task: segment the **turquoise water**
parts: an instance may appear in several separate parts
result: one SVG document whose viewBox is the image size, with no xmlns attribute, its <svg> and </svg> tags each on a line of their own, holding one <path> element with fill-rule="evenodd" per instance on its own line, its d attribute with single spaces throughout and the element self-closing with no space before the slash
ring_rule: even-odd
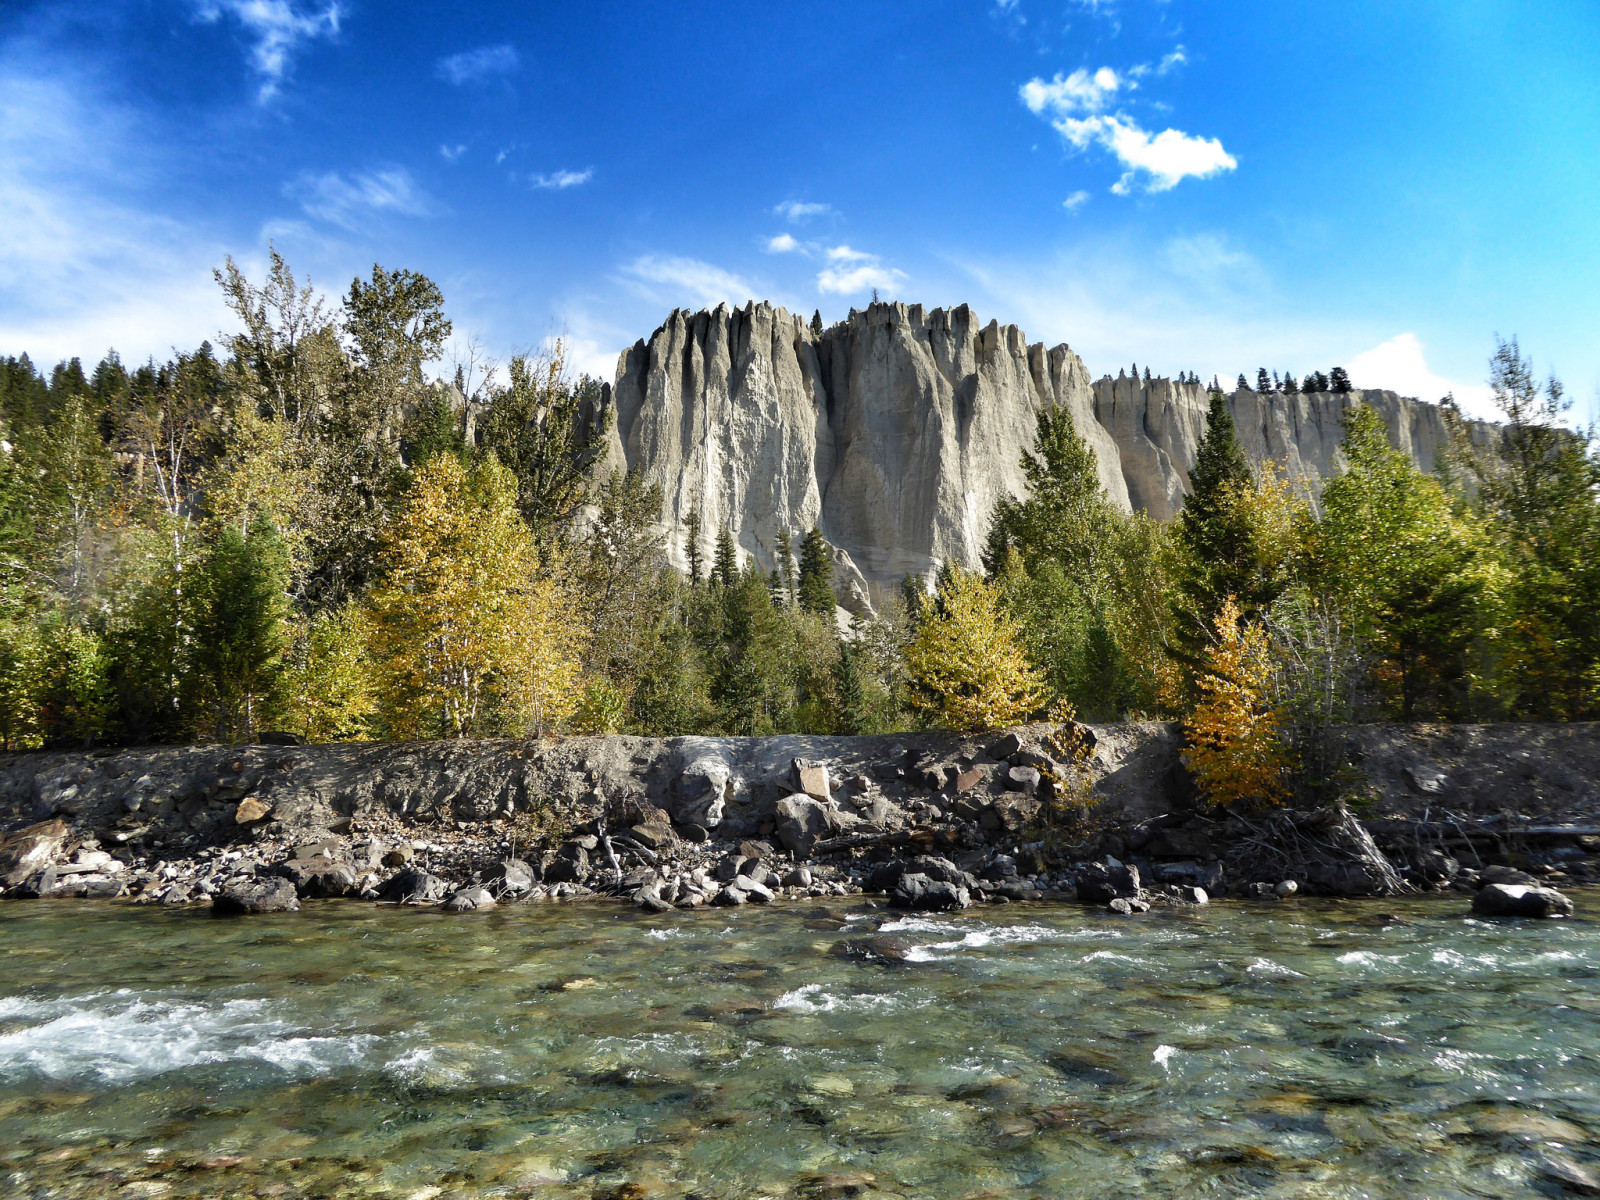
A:
<svg viewBox="0 0 1600 1200">
<path fill-rule="evenodd" d="M 1577 920 L 1498 924 L 1465 917 L 1466 899 L 1224 906 L 1123 919 L 1035 904 L 909 920 L 862 903 L 641 915 L 612 905 L 544 905 L 457 916 L 334 902 L 310 903 L 297 915 L 222 921 L 201 913 L 47 901 L 0 905 L 0 1193 L 7 1196 L 756 1197 L 1501 1197 L 1559 1195 L 1600 1161 L 1600 902 L 1580 895 Z M 889 966 L 842 957 L 840 944 L 881 930 L 909 946 L 912 961 Z"/>
</svg>

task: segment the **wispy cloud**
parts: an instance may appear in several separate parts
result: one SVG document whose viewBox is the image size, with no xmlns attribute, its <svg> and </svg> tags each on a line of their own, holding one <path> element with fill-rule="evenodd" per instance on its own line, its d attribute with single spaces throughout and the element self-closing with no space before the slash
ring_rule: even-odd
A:
<svg viewBox="0 0 1600 1200">
<path fill-rule="evenodd" d="M 277 95 L 292 66 L 294 55 L 305 42 L 338 36 L 343 11 L 337 2 L 307 10 L 290 0 L 202 0 L 196 10 L 197 19 L 212 24 L 227 16 L 237 21 L 254 40 L 250 58 L 252 66 L 262 79 L 257 99 L 264 103 Z"/>
<path fill-rule="evenodd" d="M 520 66 L 520 57 L 515 47 L 509 44 L 498 44 L 455 53 L 437 60 L 435 71 L 437 77 L 455 86 L 461 86 L 507 75 L 515 71 Z"/>
<path fill-rule="evenodd" d="M 854 249 L 846 244 L 827 249 L 826 256 L 829 263 L 817 276 L 817 289 L 825 294 L 855 295 L 875 289 L 893 292 L 906 277 L 901 271 L 883 266 L 877 256 Z"/>
<path fill-rule="evenodd" d="M 1165 76 L 1174 70 L 1187 64 L 1189 60 L 1184 46 L 1180 45 L 1163 57 L 1155 68 L 1155 73 L 1159 76 Z"/>
<path fill-rule="evenodd" d="M 582 185 L 590 181 L 594 175 L 594 169 L 590 167 L 580 172 L 563 169 L 548 174 L 540 173 L 531 175 L 528 181 L 531 187 L 543 190 L 562 190 Z"/>
<path fill-rule="evenodd" d="M 468 147 L 464 144 L 457 144 L 453 145 L 445 144 L 440 146 L 440 154 L 446 161 L 455 162 L 466 153 Z"/>
<path fill-rule="evenodd" d="M 831 206 L 824 203 L 789 200 L 779 204 L 773 209 L 774 213 L 783 217 L 792 224 L 802 223 L 814 217 L 830 214 L 834 211 Z"/>
<path fill-rule="evenodd" d="M 688 299 L 691 307 L 710 307 L 722 302 L 737 303 L 757 297 L 757 289 L 741 276 L 697 259 L 685 257 L 646 255 L 623 267 L 623 275 L 636 284 L 655 285 L 648 289 L 651 298 L 660 298 L 663 303 L 675 303 Z"/>
<path fill-rule="evenodd" d="M 766 252 L 771 253 L 790 253 L 802 250 L 801 244 L 794 237 L 787 233 L 782 233 L 769 239 L 766 245 Z"/>
<path fill-rule="evenodd" d="M 289 184 L 284 191 L 309 215 L 353 231 L 361 230 L 376 215 L 426 216 L 432 213 L 432 203 L 404 168 L 392 168 L 346 176 L 337 171 L 320 174 L 304 173 Z"/>
<path fill-rule="evenodd" d="M 1104 112 L 1117 92 L 1136 86 L 1105 66 L 1092 74 L 1083 69 L 1048 81 L 1035 77 L 1019 89 L 1020 97 L 1029 110 L 1049 120 L 1068 145 L 1081 152 L 1094 144 L 1110 152 L 1127 169 L 1112 191 L 1126 196 L 1141 182 L 1147 192 L 1169 191 L 1185 178 L 1206 178 L 1237 168 L 1237 160 L 1224 149 L 1219 139 L 1191 135 L 1171 128 L 1153 135 L 1124 112 Z"/>
<path fill-rule="evenodd" d="M 1069 214 L 1075 215 L 1091 198 L 1088 191 L 1080 189 L 1070 194 L 1063 202 L 1063 206 Z"/>
</svg>

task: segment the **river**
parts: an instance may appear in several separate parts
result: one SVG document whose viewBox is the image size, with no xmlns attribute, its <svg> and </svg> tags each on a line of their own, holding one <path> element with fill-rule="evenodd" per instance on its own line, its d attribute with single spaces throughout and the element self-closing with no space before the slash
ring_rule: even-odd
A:
<svg viewBox="0 0 1600 1200">
<path fill-rule="evenodd" d="M 1034 904 L 910 918 L 858 902 L 643 915 L 611 904 L 539 905 L 458 916 L 328 901 L 287 916 L 216 921 L 202 912 L 49 901 L 0 905 L 0 1195 L 34 1197 L 604 1197 L 1135 1197 L 1503 1197 L 1560 1195 L 1600 1169 L 1600 896 L 1579 894 L 1575 920 L 1495 923 L 1465 916 L 1466 899 L 1228 904 L 1127 918 Z M 911 960 L 888 965 L 843 957 L 842 943 L 876 935 L 900 939 Z"/>
</svg>

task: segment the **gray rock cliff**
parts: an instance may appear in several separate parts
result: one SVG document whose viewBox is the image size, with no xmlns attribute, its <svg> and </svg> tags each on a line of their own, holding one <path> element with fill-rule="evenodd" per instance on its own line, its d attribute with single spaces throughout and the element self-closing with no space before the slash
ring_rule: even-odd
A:
<svg viewBox="0 0 1600 1200">
<path fill-rule="evenodd" d="M 977 566 L 993 508 L 1002 496 L 1026 493 L 1019 455 L 1032 444 L 1040 411 L 1065 408 L 1096 455 L 1101 482 L 1113 503 L 1167 521 L 1182 507 L 1209 405 L 1204 387 L 1166 379 L 1092 378 L 1068 345 L 1029 344 L 1016 325 L 983 324 L 968 306 L 928 310 L 919 305 L 876 303 L 816 336 L 800 317 L 765 302 L 695 312 L 675 310 L 660 328 L 619 356 L 608 466 L 639 471 L 663 490 L 661 521 L 672 563 L 687 568 L 686 521 L 698 510 L 707 560 L 720 528 L 731 529 L 744 555 L 771 570 L 780 529 L 797 537 L 816 525 L 834 550 L 836 590 L 843 606 L 861 612 L 907 574 L 925 575 L 944 561 Z M 1357 403 L 1371 405 L 1386 417 L 1392 441 L 1428 470 L 1446 435 L 1441 409 L 1385 391 L 1285 396 L 1242 389 L 1228 398 L 1243 442 L 1254 461 L 1274 461 L 1310 494 L 1341 467 L 1342 414 Z"/>
</svg>

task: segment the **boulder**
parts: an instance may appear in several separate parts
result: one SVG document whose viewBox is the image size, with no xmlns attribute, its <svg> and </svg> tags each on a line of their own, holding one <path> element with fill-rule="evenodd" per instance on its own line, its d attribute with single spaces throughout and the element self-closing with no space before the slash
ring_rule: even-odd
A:
<svg viewBox="0 0 1600 1200">
<path fill-rule="evenodd" d="M 791 764 L 791 784 L 796 792 L 805 794 L 822 801 L 828 801 L 831 797 L 831 782 L 828 769 L 825 764 L 796 757 Z"/>
<path fill-rule="evenodd" d="M 719 859 L 714 869 L 714 878 L 723 883 L 728 883 L 740 876 L 742 866 L 749 860 L 741 854 L 728 854 Z"/>
<path fill-rule="evenodd" d="M 450 886 L 446 880 L 414 868 L 408 868 L 397 875 L 382 887 L 379 894 L 382 900 L 395 903 L 421 905 L 436 904 L 443 900 L 450 891 Z"/>
<path fill-rule="evenodd" d="M 1493 917 L 1556 918 L 1570 916 L 1574 910 L 1571 900 L 1563 894 L 1551 888 L 1518 884 L 1489 883 L 1474 895 L 1472 910 L 1475 915 Z"/>
<path fill-rule="evenodd" d="M 212 909 L 214 915 L 252 915 L 277 912 L 293 912 L 299 909 L 299 901 L 294 884 L 285 878 L 269 876 L 259 876 L 231 883 L 214 897 Z"/>
<path fill-rule="evenodd" d="M 241 826 L 251 825 L 264 820 L 272 814 L 274 808 L 271 804 L 254 797 L 247 797 L 239 802 L 234 812 L 234 821 Z"/>
<path fill-rule="evenodd" d="M 68 832 L 66 823 L 58 818 L 37 823 L 10 834 L 0 837 L 0 886 L 13 886 L 21 883 L 53 860 L 62 848 Z"/>
<path fill-rule="evenodd" d="M 890 898 L 890 907 L 918 911 L 943 911 L 967 908 L 972 904 L 969 889 L 943 880 L 937 880 L 919 872 L 906 872 L 897 882 Z"/>
<path fill-rule="evenodd" d="M 687 763 L 673 786 L 672 819 L 681 824 L 698 824 L 709 830 L 717 827 L 723 818 L 727 797 L 734 779 L 730 766 L 722 759 L 712 756 L 704 756 Z"/>
<path fill-rule="evenodd" d="M 494 896 L 483 886 L 470 886 L 458 890 L 445 901 L 441 907 L 446 911 L 456 912 L 476 911 L 493 907 L 497 904 Z"/>
<path fill-rule="evenodd" d="M 990 757 L 1000 761 L 1006 761 L 1022 750 L 1023 744 L 1019 734 L 1012 732 L 1004 735 L 990 746 L 987 751 Z"/>
<path fill-rule="evenodd" d="M 965 793 L 977 787 L 985 781 L 987 775 L 983 769 L 976 767 L 972 767 L 958 773 L 954 782 L 954 788 L 957 793 Z"/>
<path fill-rule="evenodd" d="M 544 883 L 580 883 L 588 876 L 590 868 L 588 850 L 577 841 L 566 844 L 559 856 L 544 869 Z"/>
<path fill-rule="evenodd" d="M 292 858 L 272 869 L 274 874 L 289 880 L 301 898 L 319 898 L 345 896 L 356 889 L 357 874 L 351 866 L 320 854 L 306 859 Z"/>
<path fill-rule="evenodd" d="M 483 875 L 484 886 L 500 899 L 519 898 L 531 893 L 537 881 L 534 870 L 530 864 L 521 859 L 509 858 L 490 867 Z"/>
<path fill-rule="evenodd" d="M 903 877 L 908 874 L 921 874 L 934 881 L 947 883 L 970 892 L 978 890 L 981 885 L 973 876 L 962 870 L 948 859 L 938 856 L 925 855 L 893 860 L 880 864 L 868 875 L 863 888 L 868 892 L 881 893 L 895 891 Z"/>
<path fill-rule="evenodd" d="M 763 883 L 748 875 L 740 875 L 723 890 L 742 893 L 747 901 L 759 903 L 771 903 L 775 898 L 773 891 Z"/>
<path fill-rule="evenodd" d="M 1041 778 L 1039 769 L 1029 766 L 1012 766 L 1005 772 L 1004 781 L 1006 789 L 1031 795 L 1038 790 Z"/>
<path fill-rule="evenodd" d="M 835 956 L 851 961 L 865 962 L 887 966 L 909 962 L 914 948 L 913 944 L 902 939 L 881 935 L 870 937 L 846 940 L 835 944 L 832 951 Z"/>
<path fill-rule="evenodd" d="M 1075 883 L 1079 901 L 1085 904 L 1104 905 L 1115 899 L 1133 899 L 1138 897 L 1141 885 L 1138 867 L 1118 863 L 1111 865 L 1098 861 L 1080 865 L 1075 872 Z"/>
<path fill-rule="evenodd" d="M 1538 882 L 1535 876 L 1506 865 L 1492 865 L 1482 869 L 1479 875 L 1481 884 L 1511 884 L 1534 885 Z"/>
<path fill-rule="evenodd" d="M 830 811 L 824 803 L 805 793 L 795 793 L 779 801 L 775 807 L 775 835 L 782 846 L 798 859 L 809 857 L 817 841 L 826 836 L 831 828 Z"/>
</svg>

